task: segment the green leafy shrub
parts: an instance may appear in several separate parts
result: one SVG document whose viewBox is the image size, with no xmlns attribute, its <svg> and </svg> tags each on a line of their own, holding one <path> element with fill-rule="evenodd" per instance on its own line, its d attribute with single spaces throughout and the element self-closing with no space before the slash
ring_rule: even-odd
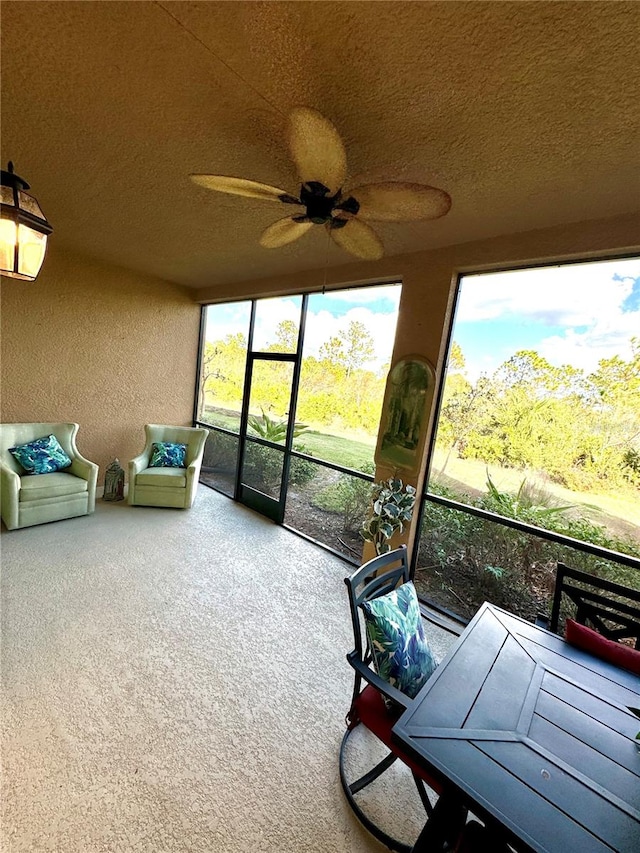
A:
<svg viewBox="0 0 640 853">
<path fill-rule="evenodd" d="M 573 567 L 630 586 L 638 586 L 640 582 L 637 571 L 608 560 L 548 541 L 538 536 L 520 531 L 427 501 L 424 508 L 416 582 L 421 592 L 468 619 L 486 599 L 532 621 L 539 612 L 548 613 L 554 586 L 556 562 L 564 562 Z M 523 482 L 515 494 L 498 491 L 489 477 L 487 494 L 474 499 L 462 498 L 468 504 L 582 541 L 587 541 L 605 548 L 640 557 L 640 548 L 633 542 L 613 537 L 603 528 L 583 518 L 572 517 L 567 506 L 547 506 L 550 497 Z M 431 484 L 431 492 L 459 501 L 461 496 L 444 487 Z"/>
<path fill-rule="evenodd" d="M 283 457 L 282 452 L 260 444 L 248 443 L 246 448 L 243 466 L 243 478 L 256 488 L 268 491 L 280 485 L 282 475 Z M 292 456 L 289 471 L 289 484 L 294 485 L 305 485 L 316 476 L 317 468 L 313 463 Z M 298 445 L 301 452 L 308 453 L 307 449 L 302 445 Z"/>
<path fill-rule="evenodd" d="M 346 474 L 341 474 L 337 482 L 333 483 L 314 495 L 311 502 L 314 506 L 325 511 L 342 515 L 344 530 L 357 530 L 368 511 L 371 499 L 371 482 Z M 370 463 L 362 465 L 363 472 L 372 474 L 376 468 Z"/>
<path fill-rule="evenodd" d="M 203 460 L 203 467 L 227 473 L 235 470 L 237 462 L 238 443 L 238 439 L 211 429 L 205 445 L 205 450 Z"/>
<path fill-rule="evenodd" d="M 318 467 L 313 463 L 297 457 L 291 457 L 289 477 L 289 483 L 293 485 L 304 485 L 312 481 L 318 472 Z M 300 452 L 308 455 L 312 455 L 309 449 L 304 444 L 298 443 L 295 448 Z"/>
</svg>

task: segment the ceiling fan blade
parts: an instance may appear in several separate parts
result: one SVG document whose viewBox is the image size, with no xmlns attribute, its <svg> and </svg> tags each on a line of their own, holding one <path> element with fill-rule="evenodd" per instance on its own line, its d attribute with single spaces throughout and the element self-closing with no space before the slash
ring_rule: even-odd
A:
<svg viewBox="0 0 640 853">
<path fill-rule="evenodd" d="M 296 221 L 291 217 L 286 217 L 275 222 L 266 228 L 260 239 L 260 245 L 266 248 L 276 248 L 287 244 L 297 239 L 307 232 L 313 226 L 313 222 L 300 222 Z"/>
<path fill-rule="evenodd" d="M 302 183 L 316 181 L 327 187 L 332 195 L 342 188 L 346 175 L 346 153 L 340 135 L 332 122 L 313 109 L 304 107 L 293 109 L 290 115 L 288 141 L 292 158 L 298 170 Z"/>
<path fill-rule="evenodd" d="M 383 244 L 374 230 L 369 226 L 355 218 L 348 220 L 345 226 L 338 228 L 330 228 L 330 234 L 334 242 L 353 255 L 368 260 L 376 260 L 382 258 L 384 251 Z"/>
<path fill-rule="evenodd" d="M 348 191 L 348 195 L 353 197 L 361 204 L 357 215 L 361 219 L 375 221 L 406 221 L 438 218 L 447 214 L 451 206 L 451 197 L 444 191 L 433 186 L 404 182 L 382 182 L 358 187 Z"/>
<path fill-rule="evenodd" d="M 245 179 L 223 176 L 200 174 L 193 174 L 189 176 L 193 182 L 208 189 L 229 194 L 257 198 L 265 200 L 300 204 L 299 200 L 282 190 L 272 186 Z"/>
</svg>

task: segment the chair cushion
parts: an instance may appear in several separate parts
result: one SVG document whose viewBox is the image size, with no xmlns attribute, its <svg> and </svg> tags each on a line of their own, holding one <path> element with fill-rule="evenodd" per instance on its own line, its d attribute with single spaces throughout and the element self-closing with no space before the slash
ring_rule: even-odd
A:
<svg viewBox="0 0 640 853">
<path fill-rule="evenodd" d="M 185 467 L 186 444 L 169 442 L 153 442 L 152 449 L 149 465 L 150 468 L 162 467 L 179 468 Z"/>
<path fill-rule="evenodd" d="M 164 467 L 150 468 L 143 469 L 136 477 L 136 485 L 146 486 L 186 488 L 186 468 Z"/>
<path fill-rule="evenodd" d="M 412 699 L 437 667 L 424 632 L 416 590 L 413 583 L 409 581 L 387 594 L 362 603 L 369 642 L 372 650 L 374 666 L 379 675 Z"/>
<path fill-rule="evenodd" d="M 439 794 L 441 787 L 428 773 L 411 759 L 408 754 L 403 751 L 392 738 L 392 729 L 399 718 L 404 709 L 396 706 L 390 709 L 384 703 L 382 694 L 371 685 L 367 685 L 358 696 L 355 702 L 355 716 L 381 741 L 422 779 L 428 783 Z"/>
<path fill-rule="evenodd" d="M 571 619 L 567 619 L 565 634 L 567 642 L 600 658 L 632 672 L 640 675 L 640 651 L 605 637 L 594 630 Z"/>
<path fill-rule="evenodd" d="M 25 444 L 9 448 L 10 453 L 27 473 L 34 474 L 48 474 L 70 466 L 72 462 L 54 435 L 50 434 Z"/>
<path fill-rule="evenodd" d="M 60 497 L 86 492 L 88 488 L 87 481 L 72 474 L 59 471 L 47 474 L 35 475 L 23 475 L 20 480 L 20 486 L 19 501 L 23 503 L 47 498 Z"/>
</svg>

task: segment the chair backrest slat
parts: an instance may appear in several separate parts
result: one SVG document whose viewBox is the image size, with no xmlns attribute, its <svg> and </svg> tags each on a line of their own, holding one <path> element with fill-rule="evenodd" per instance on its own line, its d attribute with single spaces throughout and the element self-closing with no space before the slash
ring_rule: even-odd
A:
<svg viewBox="0 0 640 853">
<path fill-rule="evenodd" d="M 384 595 L 409 580 L 409 569 L 406 546 L 402 546 L 386 554 L 375 557 L 367 562 L 349 577 L 344 579 L 348 590 L 351 616 L 354 634 L 355 651 L 362 660 L 368 660 L 368 654 L 364 651 L 362 642 L 363 626 L 360 606 L 365 601 Z"/>
<path fill-rule="evenodd" d="M 553 631 L 557 633 L 560 627 L 563 596 L 567 597 L 575 607 L 575 620 L 582 624 L 590 624 L 604 636 L 610 639 L 620 640 L 629 639 L 633 640 L 636 648 L 640 647 L 640 591 L 566 566 L 558 562 L 554 596 L 549 627 Z"/>
</svg>

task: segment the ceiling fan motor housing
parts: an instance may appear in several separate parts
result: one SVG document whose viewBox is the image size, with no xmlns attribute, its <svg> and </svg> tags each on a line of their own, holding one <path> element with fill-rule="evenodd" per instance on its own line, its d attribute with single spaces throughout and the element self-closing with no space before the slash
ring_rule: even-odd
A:
<svg viewBox="0 0 640 853">
<path fill-rule="evenodd" d="M 324 184 L 314 181 L 310 181 L 301 185 L 300 200 L 306 208 L 306 220 L 321 225 L 331 221 L 333 227 L 340 227 L 348 220 L 331 218 L 334 210 L 341 210 L 355 215 L 359 209 L 359 204 L 352 196 L 341 202 L 342 195 L 340 190 L 333 196 L 329 195 L 330 190 Z"/>
</svg>

